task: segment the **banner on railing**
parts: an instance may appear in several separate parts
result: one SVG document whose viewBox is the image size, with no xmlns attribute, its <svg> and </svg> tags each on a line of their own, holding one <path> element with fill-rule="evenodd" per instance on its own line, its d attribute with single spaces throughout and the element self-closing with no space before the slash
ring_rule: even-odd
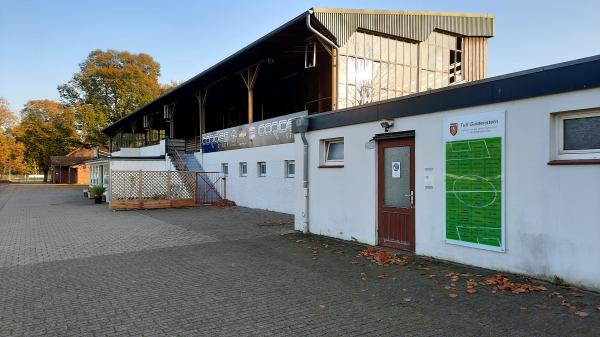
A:
<svg viewBox="0 0 600 337">
<path fill-rule="evenodd" d="M 202 138 L 202 149 L 204 153 L 264 146 L 291 143 L 295 141 L 291 130 L 292 120 L 298 117 L 304 116 L 308 113 L 304 111 L 261 121 L 204 134 Z"/>
</svg>

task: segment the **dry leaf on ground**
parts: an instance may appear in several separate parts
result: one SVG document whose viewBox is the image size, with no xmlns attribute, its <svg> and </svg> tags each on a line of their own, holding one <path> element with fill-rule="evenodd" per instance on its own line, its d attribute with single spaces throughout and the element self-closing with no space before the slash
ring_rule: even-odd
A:
<svg viewBox="0 0 600 337">
<path fill-rule="evenodd" d="M 412 298 L 411 297 L 407 297 L 403 299 L 405 303 L 406 302 L 411 302 L 412 300 Z"/>
<path fill-rule="evenodd" d="M 576 315 L 580 317 L 588 317 L 589 315 L 589 313 L 587 312 L 582 311 L 578 311 L 574 313 L 576 314 Z"/>
<path fill-rule="evenodd" d="M 236 206 L 236 203 L 233 201 L 226 199 L 221 199 L 211 205 L 218 207 L 229 207 Z"/>
<path fill-rule="evenodd" d="M 459 296 L 455 293 L 450 293 L 448 296 L 451 298 L 455 298 Z"/>
<path fill-rule="evenodd" d="M 408 257 L 404 256 L 397 256 L 386 251 L 379 250 L 372 246 L 368 246 L 367 249 L 359 252 L 359 256 L 366 257 L 370 260 L 378 264 L 378 265 L 393 264 L 402 266 L 406 265 L 408 261 Z"/>
<path fill-rule="evenodd" d="M 509 291 L 516 294 L 545 291 L 549 290 L 543 286 L 537 286 L 525 283 L 515 283 L 506 277 L 502 275 L 496 275 L 493 277 L 487 278 L 484 282 L 486 285 L 495 286 L 498 290 Z"/>
<path fill-rule="evenodd" d="M 474 294 L 478 292 L 477 291 L 476 289 L 467 289 L 466 292 L 470 294 Z"/>
<path fill-rule="evenodd" d="M 326 307 L 324 304 L 321 304 L 318 306 L 322 309 Z"/>
</svg>

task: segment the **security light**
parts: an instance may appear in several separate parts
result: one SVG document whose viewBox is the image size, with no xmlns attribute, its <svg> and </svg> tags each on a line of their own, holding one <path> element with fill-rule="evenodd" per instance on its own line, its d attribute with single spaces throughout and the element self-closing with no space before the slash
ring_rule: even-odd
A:
<svg viewBox="0 0 600 337">
<path fill-rule="evenodd" d="M 394 120 L 390 119 L 383 119 L 385 120 L 381 120 L 380 123 L 381 127 L 385 129 L 385 132 L 389 132 L 387 131 L 394 126 Z"/>
</svg>

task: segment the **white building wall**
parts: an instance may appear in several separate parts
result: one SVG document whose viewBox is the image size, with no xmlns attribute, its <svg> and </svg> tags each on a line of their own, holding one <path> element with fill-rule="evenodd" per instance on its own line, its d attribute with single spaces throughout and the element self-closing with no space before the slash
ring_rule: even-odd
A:
<svg viewBox="0 0 600 337">
<path fill-rule="evenodd" d="M 196 157 L 206 172 L 221 172 L 221 163 L 228 163 L 229 173 L 227 180 L 227 198 L 234 201 L 241 206 L 264 209 L 294 214 L 296 205 L 296 192 L 295 183 L 301 173 L 296 159 L 296 178 L 286 178 L 285 173 L 285 160 L 295 160 L 295 143 L 252 148 L 215 152 L 203 154 L 197 152 Z M 266 162 L 267 168 L 266 177 L 258 177 L 257 170 L 257 162 Z M 246 177 L 240 177 L 239 162 L 247 162 L 248 172 Z"/>
<path fill-rule="evenodd" d="M 581 91 L 396 119 L 392 132 L 415 130 L 416 253 L 483 267 L 550 278 L 557 276 L 569 282 L 600 290 L 600 167 L 596 165 L 578 165 L 556 166 L 546 165 L 551 158 L 551 113 L 555 112 L 600 107 L 600 88 Z M 506 193 L 506 252 L 502 253 L 448 244 L 444 240 L 444 193 L 443 189 L 444 149 L 442 133 L 443 117 L 506 110 L 506 164 L 505 171 Z M 310 232 L 372 244 L 377 244 L 377 148 L 369 149 L 365 146 L 374 135 L 383 132 L 378 122 L 315 131 L 307 134 L 310 145 L 309 171 L 310 183 Z M 345 163 L 343 168 L 319 168 L 319 140 L 344 136 L 345 142 Z M 425 190 L 423 185 L 423 168 L 434 168 L 434 190 Z M 296 229 L 301 230 L 302 201 L 299 196 L 296 208 Z M 302 163 L 297 160 L 297 175 L 300 181 Z M 301 147 L 301 139 L 296 137 L 297 153 Z"/>
<path fill-rule="evenodd" d="M 165 139 L 160 140 L 159 144 L 152 145 L 139 148 L 122 148 L 118 151 L 111 152 L 112 157 L 154 157 L 161 156 L 165 155 Z"/>
<path fill-rule="evenodd" d="M 172 170 L 170 160 L 167 158 L 163 159 L 147 160 L 125 159 L 111 158 L 110 163 L 110 170 L 113 171 L 117 170 L 120 171 L 135 171 L 139 170 L 150 171 L 165 171 Z"/>
</svg>

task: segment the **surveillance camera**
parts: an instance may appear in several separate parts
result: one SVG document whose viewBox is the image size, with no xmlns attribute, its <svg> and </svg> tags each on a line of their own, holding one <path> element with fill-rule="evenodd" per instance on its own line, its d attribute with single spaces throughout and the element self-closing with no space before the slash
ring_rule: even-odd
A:
<svg viewBox="0 0 600 337">
<path fill-rule="evenodd" d="M 381 127 L 385 129 L 385 132 L 388 132 L 389 129 L 393 127 L 394 123 L 394 120 L 388 119 L 384 119 L 386 120 L 381 120 L 380 123 Z"/>
</svg>

